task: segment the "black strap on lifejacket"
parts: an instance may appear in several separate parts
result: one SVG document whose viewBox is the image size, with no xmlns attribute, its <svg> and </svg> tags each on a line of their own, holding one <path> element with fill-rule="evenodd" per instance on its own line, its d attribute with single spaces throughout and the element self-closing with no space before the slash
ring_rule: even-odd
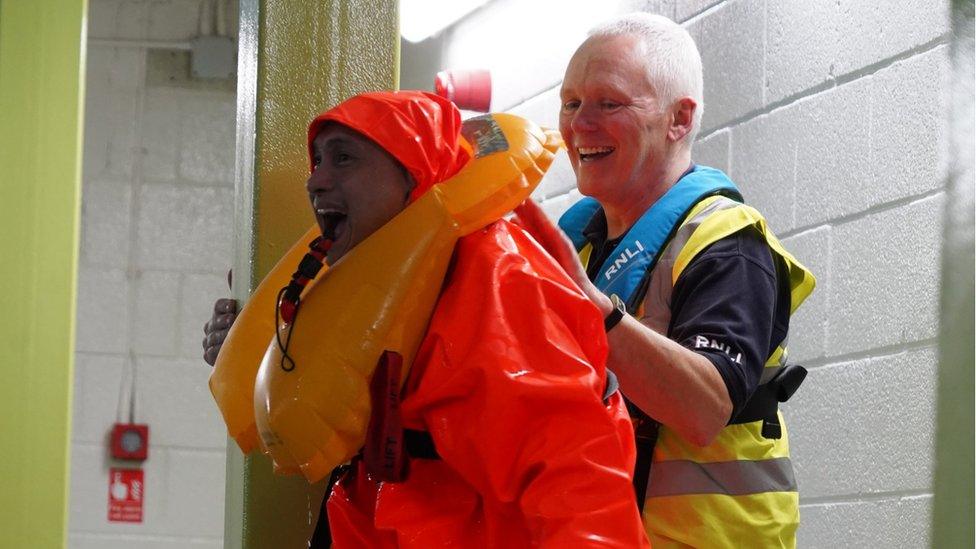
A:
<svg viewBox="0 0 976 549">
<path fill-rule="evenodd" d="M 660 423 L 653 419 L 628 400 L 625 401 L 634 427 L 634 431 L 637 456 L 633 481 L 638 509 L 642 515 L 653 459 L 653 452 L 659 433 Z"/>
<path fill-rule="evenodd" d="M 768 382 L 761 384 L 743 408 L 729 424 L 742 424 L 762 420 L 763 424 L 761 433 L 764 438 L 771 439 L 778 439 L 782 437 L 782 428 L 778 420 L 778 407 L 779 403 L 788 401 L 803 382 L 807 374 L 807 370 L 802 365 L 788 364 L 781 368 Z"/>
<path fill-rule="evenodd" d="M 320 513 L 312 536 L 308 543 L 308 549 L 330 549 L 332 544 L 332 537 L 327 515 L 327 502 L 335 485 L 351 468 L 353 464 L 345 464 L 337 467 L 331 473 L 320 508 Z"/>
<path fill-rule="evenodd" d="M 404 445 L 407 455 L 414 459 L 430 459 L 437 460 L 442 458 L 437 451 L 430 433 L 427 431 L 408 429 L 404 429 Z"/>
</svg>

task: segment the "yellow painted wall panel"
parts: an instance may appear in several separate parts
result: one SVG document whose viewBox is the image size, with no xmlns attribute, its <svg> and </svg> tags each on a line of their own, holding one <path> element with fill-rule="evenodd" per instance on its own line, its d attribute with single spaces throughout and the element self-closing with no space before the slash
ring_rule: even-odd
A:
<svg viewBox="0 0 976 549">
<path fill-rule="evenodd" d="M 258 78 L 256 224 L 256 267 L 253 275 L 259 280 L 313 221 L 303 186 L 307 176 L 306 131 L 308 122 L 318 113 L 359 92 L 395 88 L 399 63 L 399 32 L 396 1 L 387 0 L 328 1 L 311 3 L 297 3 L 284 0 L 265 0 L 262 12 Z"/>
<path fill-rule="evenodd" d="M 79 208 L 84 59 L 84 0 L 5 0 L 0 3 L 0 114 L 0 253 L 0 434 L 0 545 L 7 547 L 63 547 L 66 536 L 72 369 Z"/>
</svg>

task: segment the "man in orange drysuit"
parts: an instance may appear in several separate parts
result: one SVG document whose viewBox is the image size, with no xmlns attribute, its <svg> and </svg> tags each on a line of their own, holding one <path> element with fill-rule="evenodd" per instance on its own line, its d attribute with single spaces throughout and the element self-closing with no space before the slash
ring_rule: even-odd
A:
<svg viewBox="0 0 976 549">
<path fill-rule="evenodd" d="M 356 459 L 327 496 L 328 525 L 319 524 L 312 547 L 330 534 L 336 547 L 648 547 L 638 513 L 631 478 L 635 453 L 631 424 L 618 391 L 607 396 L 606 343 L 602 315 L 540 246 L 519 228 L 501 219 L 459 241 L 431 321 L 404 388 L 400 410 L 404 429 L 424 435 L 432 447 L 419 452 L 408 449 L 408 472 L 401 482 L 373 482 L 363 461 Z M 462 145 L 460 114 L 451 102 L 421 91 L 358 95 L 317 117 L 309 126 L 308 143 L 312 171 L 306 185 L 313 211 L 324 232 L 328 226 L 335 240 L 326 257 L 331 265 L 437 183 L 451 178 L 470 160 L 470 151 Z"/>
</svg>

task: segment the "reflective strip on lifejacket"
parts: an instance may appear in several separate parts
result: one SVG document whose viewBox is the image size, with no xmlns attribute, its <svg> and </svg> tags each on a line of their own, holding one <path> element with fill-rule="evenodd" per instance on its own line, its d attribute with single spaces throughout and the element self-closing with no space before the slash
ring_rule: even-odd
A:
<svg viewBox="0 0 976 549">
<path fill-rule="evenodd" d="M 755 461 L 743 460 L 707 463 L 699 463 L 688 460 L 672 460 L 653 462 L 646 498 L 692 494 L 719 494 L 736 496 L 767 492 L 796 491 L 796 481 L 789 457 Z"/>
</svg>

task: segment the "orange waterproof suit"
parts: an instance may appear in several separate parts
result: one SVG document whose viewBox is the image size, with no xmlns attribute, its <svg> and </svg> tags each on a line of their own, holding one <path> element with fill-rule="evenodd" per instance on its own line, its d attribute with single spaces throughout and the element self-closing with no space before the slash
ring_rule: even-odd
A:
<svg viewBox="0 0 976 549">
<path fill-rule="evenodd" d="M 649 547 L 636 508 L 631 478 L 635 455 L 631 423 L 618 392 L 604 405 L 607 345 L 601 315 L 538 244 L 516 226 L 500 220 L 460 240 L 427 333 L 408 378 L 401 407 L 404 428 L 429 432 L 440 459 L 410 459 L 404 482 L 373 483 L 360 461 L 334 488 L 326 506 L 336 548 L 525 547 Z"/>
</svg>

